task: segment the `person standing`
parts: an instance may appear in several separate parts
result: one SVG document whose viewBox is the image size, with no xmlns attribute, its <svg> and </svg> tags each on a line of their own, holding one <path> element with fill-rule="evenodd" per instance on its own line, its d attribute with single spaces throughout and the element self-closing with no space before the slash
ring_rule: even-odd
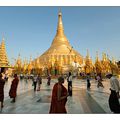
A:
<svg viewBox="0 0 120 120">
<path fill-rule="evenodd" d="M 35 76 L 37 75 L 33 76 L 33 80 L 34 92 L 36 91 L 37 80 L 37 76 Z"/>
<path fill-rule="evenodd" d="M 47 80 L 48 78 L 47 85 L 50 86 L 51 79 L 51 75 L 48 75 Z"/>
<path fill-rule="evenodd" d="M 62 85 L 64 82 L 64 78 L 63 77 L 59 77 L 58 80 L 57 84 L 56 82 L 55 84 L 52 91 L 52 97 L 51 102 L 50 109 L 49 113 L 54 113 L 52 114 L 57 113 L 58 114 L 59 113 L 63 113 L 61 114 L 66 113 L 67 113 L 65 106 L 67 101 L 68 93 L 66 88 Z"/>
<path fill-rule="evenodd" d="M 17 89 L 19 81 L 17 74 L 14 74 L 14 78 L 12 82 L 11 87 L 9 93 L 10 98 L 13 98 L 11 102 L 14 103 L 16 100 L 17 93 Z"/>
<path fill-rule="evenodd" d="M 86 76 L 87 80 L 87 90 L 89 90 L 91 85 L 90 80 L 90 73 L 87 73 L 87 78 Z"/>
<path fill-rule="evenodd" d="M 109 74 L 105 76 L 110 79 L 110 89 L 111 93 L 109 97 L 109 106 L 111 111 L 115 113 L 120 113 L 120 105 L 119 100 L 120 96 L 119 95 L 120 87 L 119 82 L 117 78 L 111 74 Z"/>
<path fill-rule="evenodd" d="M 1 111 L 2 111 L 4 99 L 4 89 L 5 81 L 6 80 L 2 79 L 2 74 L 0 72 L 0 97 L 1 107 Z"/>
<path fill-rule="evenodd" d="M 39 73 L 37 77 L 37 82 L 38 86 L 37 91 L 40 91 L 40 88 L 42 83 L 42 79 Z"/>
<path fill-rule="evenodd" d="M 67 82 L 68 80 L 68 90 L 69 96 L 72 96 L 72 75 L 70 71 L 68 77 L 68 78 Z"/>
</svg>

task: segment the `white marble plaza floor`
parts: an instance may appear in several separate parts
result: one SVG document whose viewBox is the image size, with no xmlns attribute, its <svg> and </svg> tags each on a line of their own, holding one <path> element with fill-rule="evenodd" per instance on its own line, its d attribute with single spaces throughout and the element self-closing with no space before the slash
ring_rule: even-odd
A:
<svg viewBox="0 0 120 120">
<path fill-rule="evenodd" d="M 5 85 L 5 99 L 3 111 L 2 110 L 1 114 L 48 114 L 49 112 L 51 98 L 51 94 L 54 83 L 58 81 L 56 79 L 52 80 L 51 81 L 51 85 L 49 86 L 46 85 L 47 81 L 46 79 L 43 79 L 41 90 L 39 91 L 34 92 L 33 90 L 32 81 L 30 80 L 23 80 L 19 82 L 18 90 L 17 92 L 18 94 L 17 99 L 15 103 L 11 103 L 10 101 L 11 101 L 8 95 L 9 90 L 11 81 L 11 78 Z M 109 87 L 109 80 L 103 80 L 104 88 L 97 88 L 97 81 L 93 80 L 91 80 L 91 88 L 88 92 L 88 90 L 86 90 L 86 80 L 73 79 L 73 95 L 72 97 L 68 97 L 68 100 L 66 105 L 67 113 L 70 114 L 112 114 L 112 113 L 109 108 L 108 102 L 109 94 L 110 94 Z M 67 89 L 67 82 L 66 80 L 64 84 Z"/>
</svg>

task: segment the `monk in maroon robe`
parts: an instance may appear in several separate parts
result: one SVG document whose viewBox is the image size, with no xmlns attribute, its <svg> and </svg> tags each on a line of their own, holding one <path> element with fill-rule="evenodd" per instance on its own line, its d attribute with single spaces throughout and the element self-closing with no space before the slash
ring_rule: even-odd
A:
<svg viewBox="0 0 120 120">
<path fill-rule="evenodd" d="M 17 73 L 16 75 L 15 73 L 14 78 L 12 82 L 11 87 L 9 93 L 10 98 L 12 98 L 14 99 L 10 102 L 15 102 L 15 100 L 17 93 L 17 89 L 19 81 L 18 76 L 17 78 Z"/>
<path fill-rule="evenodd" d="M 1 108 L 2 111 L 4 99 L 4 89 L 5 81 L 6 80 L 2 79 L 2 74 L 0 74 L 0 96 Z"/>
<path fill-rule="evenodd" d="M 53 88 L 52 95 L 52 97 L 50 109 L 49 113 L 54 113 L 52 114 L 57 113 L 67 113 L 65 106 L 67 101 L 68 93 L 66 88 L 62 85 L 64 82 L 64 78 L 63 77 L 59 77 L 58 79 L 58 83 L 55 84 Z"/>
</svg>

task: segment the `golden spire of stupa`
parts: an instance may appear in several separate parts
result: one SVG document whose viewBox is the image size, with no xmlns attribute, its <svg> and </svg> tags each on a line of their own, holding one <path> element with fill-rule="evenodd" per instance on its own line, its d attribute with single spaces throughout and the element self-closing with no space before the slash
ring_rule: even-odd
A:
<svg viewBox="0 0 120 120">
<path fill-rule="evenodd" d="M 0 67 L 10 67 L 9 63 L 6 52 L 5 43 L 4 38 L 3 36 L 2 41 L 0 47 Z"/>
<path fill-rule="evenodd" d="M 57 34 L 64 34 L 64 30 L 62 20 L 62 16 L 61 9 L 58 14 L 58 23 L 57 30 Z"/>
<path fill-rule="evenodd" d="M 64 33 L 64 29 L 62 20 L 62 16 L 61 9 L 58 14 L 58 19 L 57 32 L 55 37 L 51 45 L 52 47 L 55 46 L 55 47 L 61 45 L 59 46 L 63 45 L 67 45 L 66 46 L 71 48 L 70 44 L 66 37 Z"/>
</svg>

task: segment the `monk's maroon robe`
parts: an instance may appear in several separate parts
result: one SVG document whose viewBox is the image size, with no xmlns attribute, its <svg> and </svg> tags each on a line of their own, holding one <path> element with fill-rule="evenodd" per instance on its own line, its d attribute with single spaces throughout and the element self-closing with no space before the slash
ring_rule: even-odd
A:
<svg viewBox="0 0 120 120">
<path fill-rule="evenodd" d="M 19 80 L 20 79 L 17 78 L 13 79 L 9 93 L 10 98 L 15 98 L 17 94 L 16 95 L 17 91 L 17 87 L 19 82 Z"/>
<path fill-rule="evenodd" d="M 0 101 L 3 102 L 4 100 L 4 89 L 5 81 L 2 79 L 0 79 Z"/>
<path fill-rule="evenodd" d="M 58 95 L 57 96 L 58 92 L 58 83 L 56 83 L 53 88 L 52 95 L 51 104 L 49 113 L 67 113 L 65 106 L 67 101 L 67 98 L 66 98 L 62 100 L 58 101 L 58 97 L 57 99 Z M 64 96 L 68 95 L 67 94 L 67 89 L 62 85 L 61 84 L 62 89 L 61 93 L 61 97 Z"/>
</svg>

